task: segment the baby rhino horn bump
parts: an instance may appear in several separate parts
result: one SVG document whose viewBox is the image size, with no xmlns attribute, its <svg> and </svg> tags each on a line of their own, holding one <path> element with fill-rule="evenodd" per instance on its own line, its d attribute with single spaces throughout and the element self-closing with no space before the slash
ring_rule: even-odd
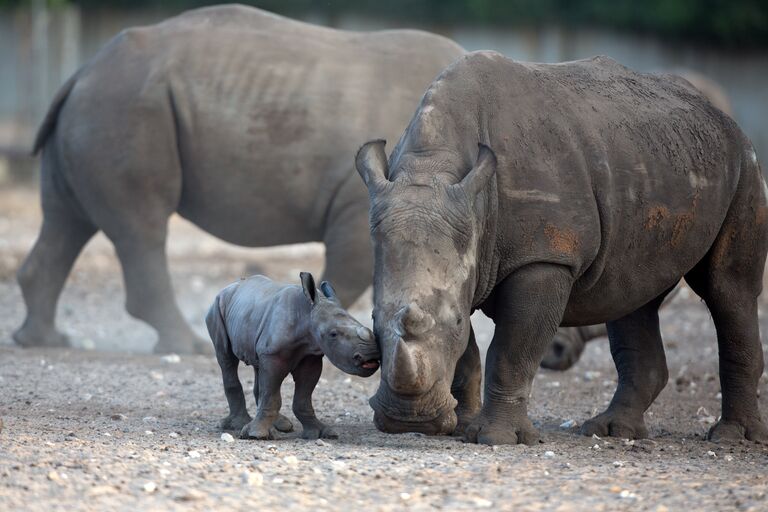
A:
<svg viewBox="0 0 768 512">
<path fill-rule="evenodd" d="M 372 340 L 373 336 L 372 332 L 367 328 L 363 326 L 361 326 L 357 328 L 357 336 L 363 341 L 369 342 Z"/>
<path fill-rule="evenodd" d="M 416 336 L 425 332 L 434 327 L 434 319 L 420 308 L 416 302 L 402 308 L 399 313 L 398 317 L 399 329 L 402 334 L 407 334 L 412 336 Z"/>
</svg>

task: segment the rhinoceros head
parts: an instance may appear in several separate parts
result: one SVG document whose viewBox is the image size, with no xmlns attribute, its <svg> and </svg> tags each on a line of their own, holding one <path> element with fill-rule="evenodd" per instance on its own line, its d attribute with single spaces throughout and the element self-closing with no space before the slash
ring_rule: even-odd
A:
<svg viewBox="0 0 768 512">
<path fill-rule="evenodd" d="M 320 285 L 320 293 L 318 293 L 313 276 L 307 272 L 301 272 L 300 276 L 304 293 L 311 304 L 310 319 L 310 328 L 322 351 L 335 366 L 347 373 L 367 377 L 373 374 L 379 367 L 380 356 L 378 346 L 372 332 L 361 324 L 342 307 L 331 284 L 324 280 Z"/>
<path fill-rule="evenodd" d="M 456 425 L 455 404 L 450 389 L 457 361 L 467 346 L 471 309 L 478 273 L 478 247 L 482 229 L 482 193 L 495 173 L 496 157 L 488 147 L 480 146 L 476 162 L 470 171 L 444 168 L 452 160 L 433 155 L 400 156 L 392 165 L 398 175 L 390 174 L 383 141 L 372 141 L 361 147 L 356 159 L 356 166 L 369 191 L 371 232 L 374 246 L 374 332 L 381 348 L 382 366 L 380 387 L 370 403 L 375 412 L 374 420 L 379 430 L 391 432 L 417 431 L 429 434 L 451 433 Z"/>
</svg>

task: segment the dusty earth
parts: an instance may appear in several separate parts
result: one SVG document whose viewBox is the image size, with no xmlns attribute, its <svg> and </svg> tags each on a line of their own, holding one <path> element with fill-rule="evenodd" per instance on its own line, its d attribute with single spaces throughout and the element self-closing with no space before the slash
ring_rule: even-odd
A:
<svg viewBox="0 0 768 512">
<path fill-rule="evenodd" d="M 567 373 L 543 372 L 536 379 L 530 412 L 545 441 L 537 446 L 490 447 L 464 444 L 454 438 L 429 438 L 418 435 L 385 435 L 375 430 L 367 400 L 376 390 L 378 376 L 365 380 L 347 376 L 327 365 L 314 399 L 320 417 L 338 428 L 340 440 L 307 442 L 291 434 L 277 441 L 225 441 L 214 425 L 227 410 L 216 362 L 206 356 L 163 358 L 149 354 L 155 333 L 125 313 L 120 271 L 110 244 L 101 235 L 93 240 L 79 260 L 60 301 L 59 322 L 72 337 L 76 350 L 21 350 L 12 344 L 10 332 L 22 322 L 24 307 L 13 274 L 36 236 L 40 218 L 35 190 L 20 187 L 0 189 L 0 416 L 5 426 L 0 434 L 0 510 L 175 509 L 335 510 L 458 509 L 555 510 L 768 510 L 768 446 L 753 444 L 716 445 L 702 439 L 719 412 L 716 342 L 708 311 L 686 288 L 662 314 L 671 381 L 646 416 L 652 439 L 634 442 L 581 437 L 577 426 L 607 405 L 617 382 L 605 339 L 591 344 L 580 363 Z M 203 315 L 219 288 L 249 272 L 265 272 L 278 279 L 295 280 L 300 269 L 321 270 L 322 250 L 318 244 L 252 251 L 219 242 L 182 220 L 174 218 L 169 246 L 173 276 L 184 313 L 203 335 Z M 481 346 L 488 346 L 493 323 L 478 315 L 473 320 Z M 370 311 L 363 298 L 353 312 L 367 322 Z M 761 382 L 763 412 L 768 412 L 768 375 Z M 291 382 L 283 389 L 284 412 L 290 416 Z M 241 369 L 245 387 L 252 385 L 251 369 Z"/>
</svg>

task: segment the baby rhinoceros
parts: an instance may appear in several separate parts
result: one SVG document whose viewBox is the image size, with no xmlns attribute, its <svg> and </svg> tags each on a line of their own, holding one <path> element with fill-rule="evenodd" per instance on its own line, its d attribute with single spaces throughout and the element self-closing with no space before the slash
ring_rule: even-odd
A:
<svg viewBox="0 0 768 512">
<path fill-rule="evenodd" d="M 277 431 L 290 432 L 293 427 L 289 419 L 279 413 L 281 406 L 281 383 L 291 373 L 295 383 L 293 411 L 303 426 L 302 437 L 306 439 L 335 438 L 339 435 L 316 417 L 312 404 L 312 393 L 321 375 L 323 355 L 327 355 L 331 362 L 344 372 L 365 377 L 372 375 L 379 367 L 379 349 L 371 331 L 358 322 L 343 309 L 330 283 L 322 282 L 318 293 L 311 273 L 301 272 L 301 286 L 277 283 L 264 276 L 254 276 L 229 285 L 218 294 L 206 317 L 206 322 L 221 369 L 225 393 L 230 409 L 229 415 L 219 423 L 223 430 L 240 430 L 240 438 L 274 439 Z M 238 371 L 239 361 L 255 367 L 254 394 L 257 406 L 256 416 L 252 419 L 248 413 Z"/>
</svg>

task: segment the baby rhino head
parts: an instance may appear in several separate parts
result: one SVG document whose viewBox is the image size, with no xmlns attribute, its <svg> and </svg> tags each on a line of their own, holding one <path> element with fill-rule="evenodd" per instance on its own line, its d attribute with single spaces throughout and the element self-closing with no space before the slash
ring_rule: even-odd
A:
<svg viewBox="0 0 768 512">
<path fill-rule="evenodd" d="M 365 327 L 352 317 L 341 305 L 332 286 L 325 280 L 320 285 L 320 294 L 316 288 L 314 278 L 310 273 L 302 272 L 300 276 L 304 294 L 311 303 L 310 328 L 322 351 L 336 367 L 347 373 L 367 377 L 375 373 L 379 366 L 380 354 L 376 341 L 371 330 Z"/>
</svg>

